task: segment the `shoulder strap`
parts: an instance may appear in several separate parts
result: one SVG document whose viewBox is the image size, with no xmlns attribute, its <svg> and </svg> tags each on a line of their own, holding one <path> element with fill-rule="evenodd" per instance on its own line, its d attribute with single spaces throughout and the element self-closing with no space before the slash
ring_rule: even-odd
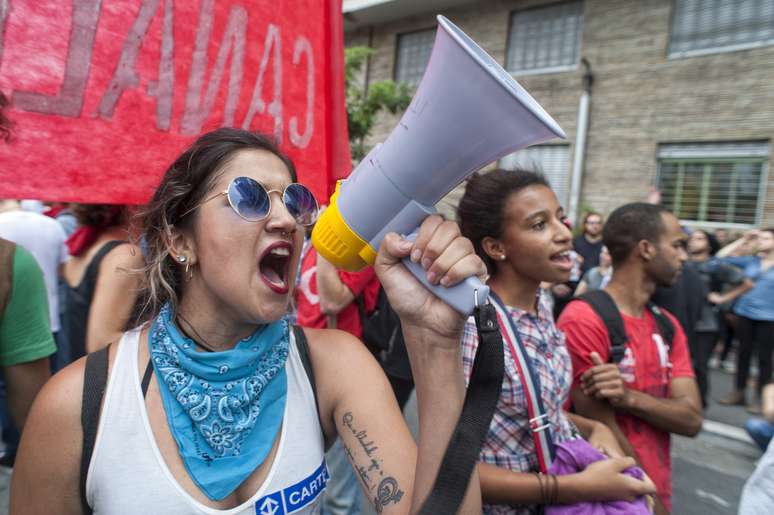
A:
<svg viewBox="0 0 774 515">
<path fill-rule="evenodd" d="M 306 373 L 311 386 L 315 401 L 321 430 L 323 427 L 322 421 L 320 417 L 319 400 L 318 400 L 316 383 L 313 369 L 309 353 L 308 342 L 302 327 L 296 325 L 292 325 L 297 350 L 298 350 L 302 364 Z"/>
<path fill-rule="evenodd" d="M 674 336 L 675 332 L 675 328 L 672 322 L 669 318 L 656 304 L 650 302 L 646 305 L 650 311 L 654 316 L 658 330 L 669 350 L 671 351 Z"/>
<path fill-rule="evenodd" d="M 80 492 L 81 502 L 84 515 L 93 513 L 86 499 L 86 479 L 93 452 L 99 420 L 101 404 L 107 382 L 109 345 L 97 351 L 87 355 L 85 367 L 83 389 L 81 415 L 81 423 L 83 431 L 83 440 L 80 473 Z"/>
<path fill-rule="evenodd" d="M 555 456 L 555 449 L 550 420 L 543 404 L 542 388 L 539 375 L 534 368 L 514 322 L 510 316 L 505 305 L 494 292 L 490 291 L 490 296 L 495 309 L 502 336 L 504 346 L 508 347 L 511 355 L 523 389 L 528 411 L 530 432 L 533 439 L 540 469 L 542 473 L 548 473 Z"/>
<path fill-rule="evenodd" d="M 479 341 L 461 414 L 444 454 L 433 488 L 419 511 L 419 515 L 431 515 L 457 513 L 463 498 L 473 470 L 478 460 L 480 451 L 488 433 L 492 418 L 497 405 L 502 387 L 504 368 L 503 340 L 500 333 L 495 310 L 491 304 L 486 304 L 477 308 L 474 314 Z"/>
<path fill-rule="evenodd" d="M 602 320 L 607 330 L 611 345 L 610 360 L 611 363 L 618 363 L 623 359 L 628 338 L 626 334 L 624 323 L 619 311 L 612 298 L 605 290 L 592 290 L 578 297 L 578 299 L 583 300 L 591 306 L 595 312 Z"/>
</svg>

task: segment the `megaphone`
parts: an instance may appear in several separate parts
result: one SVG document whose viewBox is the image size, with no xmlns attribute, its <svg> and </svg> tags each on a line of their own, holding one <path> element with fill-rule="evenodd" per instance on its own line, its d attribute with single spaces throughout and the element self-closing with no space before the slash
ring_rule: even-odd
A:
<svg viewBox="0 0 774 515">
<path fill-rule="evenodd" d="M 312 233 L 312 243 L 320 255 L 342 270 L 357 271 L 374 262 L 381 241 L 389 231 L 406 235 L 415 231 L 424 218 L 436 211 L 431 207 L 467 177 L 485 165 L 519 149 L 565 135 L 557 123 L 502 67 L 451 21 L 438 15 L 439 27 L 426 71 L 406 112 L 384 143 L 376 146 L 360 163 L 346 181 L 339 182 L 328 207 L 318 220 Z M 403 262 L 422 283 L 460 313 L 472 314 L 478 299 L 486 299 L 489 289 L 474 277 L 451 288 L 429 285 L 422 267 L 407 259 Z"/>
</svg>

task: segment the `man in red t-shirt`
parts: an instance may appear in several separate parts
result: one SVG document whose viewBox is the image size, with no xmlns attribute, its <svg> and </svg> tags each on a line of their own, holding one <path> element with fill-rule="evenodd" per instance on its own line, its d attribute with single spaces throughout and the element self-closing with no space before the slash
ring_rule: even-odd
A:
<svg viewBox="0 0 774 515">
<path fill-rule="evenodd" d="M 668 286 L 674 283 L 687 256 L 684 249 L 685 236 L 676 217 L 660 206 L 641 203 L 623 205 L 611 214 L 604 228 L 603 240 L 613 260 L 613 276 L 605 290 L 612 298 L 621 314 L 628 339 L 623 359 L 617 364 L 609 363 L 611 343 L 604 323 L 586 302 L 574 301 L 566 307 L 557 325 L 565 333 L 573 364 L 572 402 L 577 413 L 603 422 L 613 431 L 625 451 L 639 462 L 656 485 L 660 501 L 656 513 L 665 514 L 671 512 L 671 491 L 670 432 L 694 437 L 702 427 L 701 405 L 683 330 L 675 317 L 663 310 L 676 329 L 670 346 L 663 340 L 654 317 L 646 306 L 656 286 Z"/>
</svg>

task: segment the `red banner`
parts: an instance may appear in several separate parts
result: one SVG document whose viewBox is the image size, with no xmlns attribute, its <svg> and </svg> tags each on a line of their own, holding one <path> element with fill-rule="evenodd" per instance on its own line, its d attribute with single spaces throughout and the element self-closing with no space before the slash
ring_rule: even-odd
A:
<svg viewBox="0 0 774 515">
<path fill-rule="evenodd" d="M 234 126 L 273 134 L 296 163 L 301 181 L 311 187 L 319 199 L 327 199 L 334 178 L 346 175 L 350 168 L 343 86 L 343 36 L 340 0 L 71 0 L 0 0 L 0 88 L 11 100 L 12 140 L 0 145 L 0 198 L 11 198 L 110 203 L 142 203 L 148 199 L 169 163 L 201 133 L 222 126 Z"/>
</svg>

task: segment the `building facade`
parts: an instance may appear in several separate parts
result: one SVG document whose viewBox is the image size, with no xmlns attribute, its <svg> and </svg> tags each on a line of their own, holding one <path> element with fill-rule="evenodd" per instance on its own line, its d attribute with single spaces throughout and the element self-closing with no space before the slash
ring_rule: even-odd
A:
<svg viewBox="0 0 774 515">
<path fill-rule="evenodd" d="M 437 13 L 445 14 L 509 71 L 561 125 L 568 139 L 534 147 L 504 158 L 499 165 L 538 167 L 548 176 L 563 203 L 577 206 L 576 214 L 591 209 L 607 213 L 624 202 L 644 200 L 653 187 L 661 191 L 662 202 L 690 226 L 739 228 L 774 226 L 774 178 L 770 173 L 774 122 L 774 0 L 450 0 L 344 0 L 346 46 L 365 45 L 376 49 L 365 70 L 364 85 L 384 78 L 416 83 L 421 77 L 432 47 Z M 385 115 L 372 135 L 372 143 L 385 139 L 398 119 Z M 581 115 L 584 90 L 588 100 L 587 117 Z M 582 152 L 575 148 L 585 138 Z"/>
</svg>

